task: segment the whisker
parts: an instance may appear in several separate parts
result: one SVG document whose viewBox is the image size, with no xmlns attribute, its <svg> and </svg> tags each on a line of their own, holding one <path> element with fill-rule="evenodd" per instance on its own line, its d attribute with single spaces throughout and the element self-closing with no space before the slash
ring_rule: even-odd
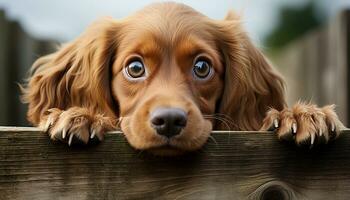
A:
<svg viewBox="0 0 350 200">
<path fill-rule="evenodd" d="M 232 119 L 227 115 L 223 114 L 213 114 L 211 115 L 203 115 L 204 118 L 208 118 L 220 120 L 221 122 L 225 121 L 226 123 L 230 125 L 230 126 L 229 130 L 231 130 L 230 128 L 233 127 L 237 129 L 238 129 L 238 125 L 234 123 Z"/>
<path fill-rule="evenodd" d="M 220 121 L 226 126 L 229 131 L 230 131 L 230 127 L 228 123 L 223 119 L 218 117 L 203 117 L 206 119 L 215 119 Z"/>
<path fill-rule="evenodd" d="M 212 140 L 217 146 L 218 144 L 216 140 L 213 136 L 209 135 L 209 137 L 208 138 Z"/>
<path fill-rule="evenodd" d="M 123 119 L 130 118 L 130 116 L 128 116 L 122 117 L 122 116 L 118 118 L 117 127 L 120 127 L 121 123 L 122 123 Z"/>
<path fill-rule="evenodd" d="M 224 119 L 229 122 L 233 123 L 233 120 L 228 116 L 224 114 L 213 114 L 211 115 L 202 115 L 205 117 L 215 117 L 219 118 Z"/>
<path fill-rule="evenodd" d="M 143 154 L 144 150 L 139 150 L 138 155 L 137 153 L 137 157 L 139 157 Z"/>
</svg>

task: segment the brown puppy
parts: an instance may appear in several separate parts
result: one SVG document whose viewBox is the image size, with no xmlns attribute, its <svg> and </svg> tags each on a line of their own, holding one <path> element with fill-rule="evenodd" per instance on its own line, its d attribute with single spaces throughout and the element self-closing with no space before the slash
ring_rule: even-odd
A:
<svg viewBox="0 0 350 200">
<path fill-rule="evenodd" d="M 275 126 L 279 138 L 294 134 L 297 143 L 307 142 L 313 144 L 316 137 L 323 137 L 327 142 L 332 135 L 337 136 L 343 127 L 332 106 L 319 108 L 314 105 L 298 103 L 290 109 L 286 107 L 283 81 L 259 50 L 255 48 L 242 28 L 238 17 L 230 12 L 224 20 L 213 20 L 182 4 L 172 3 L 158 3 L 147 7 L 133 15 L 122 20 L 104 19 L 93 24 L 79 38 L 63 47 L 55 53 L 38 59 L 33 66 L 33 74 L 24 92 L 24 99 L 29 105 L 28 118 L 31 123 L 45 129 L 53 139 L 71 143 L 74 136 L 87 144 L 90 138 L 96 137 L 102 141 L 104 132 L 115 129 L 119 125 L 131 145 L 137 149 L 150 149 L 157 153 L 170 154 L 199 149 L 207 140 L 212 129 L 231 130 L 265 130 Z"/>
</svg>

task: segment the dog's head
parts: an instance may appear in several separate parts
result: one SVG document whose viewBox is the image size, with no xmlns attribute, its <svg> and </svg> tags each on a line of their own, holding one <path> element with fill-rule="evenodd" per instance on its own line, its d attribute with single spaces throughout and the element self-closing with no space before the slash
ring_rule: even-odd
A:
<svg viewBox="0 0 350 200">
<path fill-rule="evenodd" d="M 77 39 L 54 54 L 39 60 L 36 65 L 38 72 L 43 63 L 55 66 L 56 71 L 51 74 L 57 84 L 56 97 L 68 97 L 58 104 L 62 107 L 75 105 L 86 106 L 94 110 L 120 119 L 120 126 L 130 144 L 137 149 L 150 149 L 155 152 L 168 154 L 198 149 L 205 143 L 213 128 L 236 130 L 258 129 L 268 105 L 280 109 L 283 105 L 283 84 L 281 79 L 272 69 L 263 56 L 251 43 L 242 28 L 238 17 L 230 12 L 224 20 L 213 20 L 182 4 L 170 3 L 160 3 L 149 6 L 124 20 L 103 19 L 95 23 Z M 37 117 L 33 113 L 32 120 Z"/>
</svg>

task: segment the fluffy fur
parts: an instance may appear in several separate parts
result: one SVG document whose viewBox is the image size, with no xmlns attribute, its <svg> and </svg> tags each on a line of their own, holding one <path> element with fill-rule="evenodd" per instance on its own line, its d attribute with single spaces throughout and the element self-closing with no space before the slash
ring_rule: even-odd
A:
<svg viewBox="0 0 350 200">
<path fill-rule="evenodd" d="M 54 53 L 38 59 L 33 66 L 33 73 L 24 91 L 24 101 L 29 104 L 28 119 L 33 125 L 40 126 L 48 132 L 52 139 L 71 143 L 73 136 L 86 143 L 92 138 L 96 137 L 102 140 L 104 132 L 120 127 L 130 144 L 137 149 L 145 149 L 166 154 L 199 149 L 206 141 L 212 129 L 231 130 L 266 130 L 272 127 L 277 128 L 277 134 L 282 139 L 294 134 L 298 144 L 306 141 L 313 144 L 315 138 L 325 138 L 327 142 L 332 134 L 337 136 L 343 126 L 336 116 L 332 105 L 321 108 L 309 104 L 297 103 L 291 110 L 286 107 L 284 92 L 284 82 L 260 51 L 253 45 L 241 26 L 239 17 L 230 12 L 224 20 L 213 20 L 182 4 L 170 3 L 158 3 L 147 7 L 131 16 L 121 20 L 108 18 L 100 20 L 91 25 L 83 34 L 74 41 L 64 46 Z M 169 141 L 156 133 L 149 123 L 149 113 L 158 106 L 179 107 L 188 113 L 188 123 L 181 133 Z M 194 60 L 199 55 L 204 56 L 213 64 L 214 76 L 206 81 L 195 80 L 191 73 Z M 147 68 L 147 78 L 142 81 L 129 81 L 123 71 L 128 62 L 135 57 L 140 57 Z"/>
</svg>

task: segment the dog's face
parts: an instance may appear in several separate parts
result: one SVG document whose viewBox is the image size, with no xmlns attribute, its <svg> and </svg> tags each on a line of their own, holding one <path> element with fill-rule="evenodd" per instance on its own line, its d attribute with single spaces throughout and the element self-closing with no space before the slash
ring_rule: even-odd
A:
<svg viewBox="0 0 350 200">
<path fill-rule="evenodd" d="M 34 64 L 35 76 L 31 79 L 28 90 L 24 97 L 29 104 L 28 119 L 34 124 L 39 124 L 48 109 L 53 108 L 64 110 L 74 107 L 84 107 L 94 115 L 103 115 L 113 119 L 119 119 L 120 126 L 130 144 L 137 149 L 147 149 L 159 154 L 174 154 L 197 149 L 204 144 L 213 128 L 235 130 L 259 130 L 267 109 L 271 107 L 282 109 L 284 105 L 283 81 L 273 70 L 259 50 L 254 47 L 241 27 L 239 18 L 230 12 L 224 20 L 213 20 L 182 4 L 172 3 L 160 3 L 151 5 L 131 16 L 121 20 L 105 19 L 94 23 L 82 35 L 53 54 L 41 58 Z"/>
<path fill-rule="evenodd" d="M 112 77 L 111 88 L 114 99 L 118 102 L 121 128 L 131 145 L 138 149 L 150 149 L 157 153 L 173 153 L 201 148 L 207 139 L 213 126 L 213 121 L 210 115 L 216 112 L 217 103 L 223 92 L 223 76 L 224 72 L 223 61 L 216 39 L 209 28 L 205 17 L 197 13 L 183 14 L 181 20 L 179 10 L 162 11 L 158 10 L 150 14 L 138 13 L 135 17 L 131 17 L 123 29 L 130 30 L 125 32 L 119 41 L 116 58 L 112 68 Z M 191 17 L 199 18 L 198 20 L 188 19 Z M 148 20 L 139 22 L 140 18 Z"/>
</svg>

